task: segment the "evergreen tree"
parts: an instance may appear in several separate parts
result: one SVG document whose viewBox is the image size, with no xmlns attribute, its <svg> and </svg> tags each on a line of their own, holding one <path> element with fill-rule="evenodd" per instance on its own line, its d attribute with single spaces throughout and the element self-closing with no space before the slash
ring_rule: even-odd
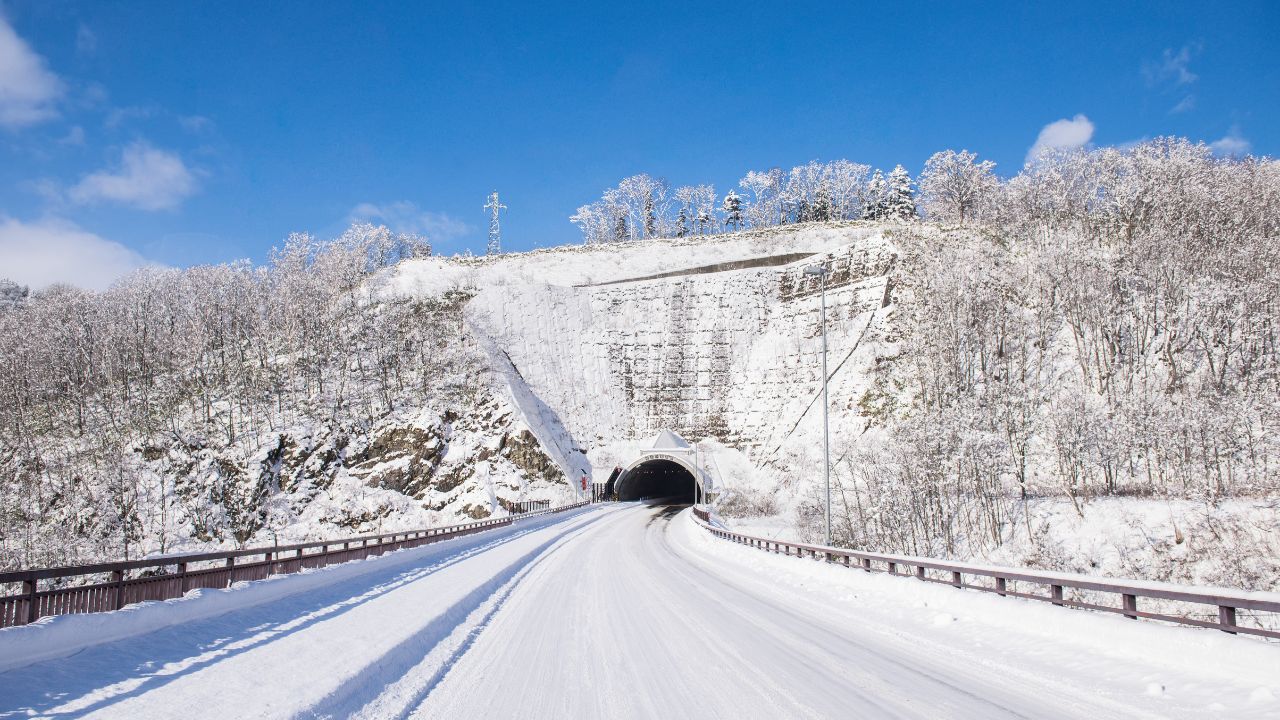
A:
<svg viewBox="0 0 1280 720">
<path fill-rule="evenodd" d="M 887 185 L 881 170 L 876 169 L 868 184 L 866 204 L 862 215 L 864 219 L 877 220 L 884 218 L 887 211 L 888 199 L 888 192 Z"/>
<path fill-rule="evenodd" d="M 645 229 L 645 238 L 648 239 L 657 236 L 657 222 L 653 192 L 650 190 L 645 194 L 644 203 Z"/>
<path fill-rule="evenodd" d="M 716 226 L 716 219 L 715 215 L 716 209 L 717 195 L 713 186 L 708 184 L 696 186 L 692 195 L 696 211 L 695 220 L 698 234 L 706 234 L 715 230 Z"/>
<path fill-rule="evenodd" d="M 728 228 L 740 229 L 743 225 L 743 202 L 741 196 L 737 195 L 734 191 L 730 190 L 724 198 L 722 205 L 722 209 L 725 219 L 725 227 Z"/>
<path fill-rule="evenodd" d="M 715 225 L 715 219 L 710 209 L 704 207 L 699 210 L 696 220 L 699 235 L 707 234 L 708 228 L 714 229 Z"/>
<path fill-rule="evenodd" d="M 821 185 L 817 191 L 813 205 L 811 209 L 811 219 L 815 221 L 828 221 L 832 219 L 833 212 L 833 204 L 830 189 L 825 185 Z"/>
<path fill-rule="evenodd" d="M 687 207 L 682 206 L 679 211 L 676 220 L 676 237 L 685 237 L 688 233 L 688 218 Z"/>
<path fill-rule="evenodd" d="M 788 209 L 788 215 L 791 219 L 790 222 L 795 223 L 802 223 L 811 220 L 811 212 L 810 205 L 807 200 L 802 198 L 793 201 L 789 201 L 787 205 Z"/>
<path fill-rule="evenodd" d="M 916 207 L 912 180 L 906 170 L 899 163 L 890 174 L 887 183 L 885 201 L 884 217 L 903 220 L 918 219 L 918 213 Z"/>
<path fill-rule="evenodd" d="M 614 241 L 620 242 L 629 239 L 629 229 L 625 212 L 619 212 L 616 217 L 614 232 Z"/>
</svg>

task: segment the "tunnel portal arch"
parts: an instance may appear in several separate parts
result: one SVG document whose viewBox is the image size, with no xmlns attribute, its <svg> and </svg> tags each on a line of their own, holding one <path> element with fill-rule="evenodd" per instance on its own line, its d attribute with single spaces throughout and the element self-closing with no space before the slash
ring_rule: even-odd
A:
<svg viewBox="0 0 1280 720">
<path fill-rule="evenodd" d="M 687 452 L 650 452 L 644 453 L 625 468 L 619 476 L 614 489 L 617 499 L 621 501 L 636 500 L 648 497 L 671 497 L 683 502 L 694 503 L 695 493 L 702 494 L 704 488 L 702 475 Z"/>
</svg>

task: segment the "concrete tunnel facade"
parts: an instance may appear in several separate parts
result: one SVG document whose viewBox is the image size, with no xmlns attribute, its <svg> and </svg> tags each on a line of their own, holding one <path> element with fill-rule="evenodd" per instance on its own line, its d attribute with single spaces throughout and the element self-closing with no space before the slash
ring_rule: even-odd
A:
<svg viewBox="0 0 1280 720">
<path fill-rule="evenodd" d="M 651 498 L 670 498 L 672 502 L 693 503 L 696 496 L 703 493 L 705 478 L 695 463 L 693 448 L 680 436 L 667 430 L 658 433 L 651 448 L 641 451 L 640 455 L 622 470 L 616 482 L 614 491 L 619 501 L 630 501 Z"/>
</svg>

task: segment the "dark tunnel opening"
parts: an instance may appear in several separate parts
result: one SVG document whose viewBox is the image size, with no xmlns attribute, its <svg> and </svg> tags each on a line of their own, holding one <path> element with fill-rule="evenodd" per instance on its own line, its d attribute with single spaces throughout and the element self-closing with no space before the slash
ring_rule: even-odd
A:
<svg viewBox="0 0 1280 720">
<path fill-rule="evenodd" d="M 661 498 L 676 504 L 693 504 L 695 497 L 695 481 L 693 475 L 679 463 L 668 460 L 656 459 L 646 461 L 630 470 L 621 478 L 616 490 L 618 500 L 623 501 Z"/>
</svg>

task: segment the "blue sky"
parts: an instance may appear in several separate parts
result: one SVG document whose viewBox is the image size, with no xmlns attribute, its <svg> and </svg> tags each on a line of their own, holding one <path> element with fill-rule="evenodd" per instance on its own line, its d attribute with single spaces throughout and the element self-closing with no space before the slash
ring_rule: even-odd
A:
<svg viewBox="0 0 1280 720">
<path fill-rule="evenodd" d="M 461 8 L 439 3 L 126 3 L 0 0 L 0 274 L 39 286 L 58 279 L 98 287 L 133 265 L 149 262 L 180 266 L 245 258 L 259 262 L 292 230 L 333 237 L 358 215 L 430 235 L 440 252 L 484 251 L 484 196 L 496 187 L 510 209 L 503 218 L 505 245 L 515 250 L 578 241 L 567 216 L 624 176 L 644 171 L 678 184 L 708 182 L 727 190 L 748 170 L 842 157 L 886 168 L 902 162 L 914 175 L 929 155 L 944 148 L 970 149 L 1011 175 L 1040 136 L 1059 144 L 1111 145 L 1172 133 L 1215 144 L 1225 151 L 1275 155 L 1279 149 L 1280 3 L 887 3 L 492 3 Z"/>
</svg>

